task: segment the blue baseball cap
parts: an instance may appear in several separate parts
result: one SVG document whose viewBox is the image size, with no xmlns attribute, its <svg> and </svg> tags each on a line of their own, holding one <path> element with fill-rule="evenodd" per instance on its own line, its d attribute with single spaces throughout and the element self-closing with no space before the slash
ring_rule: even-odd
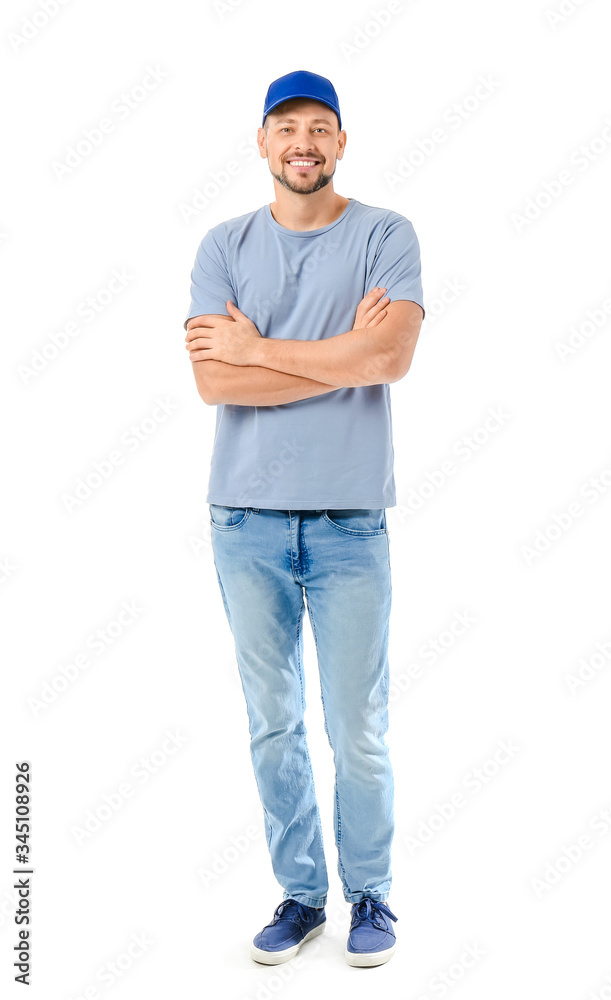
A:
<svg viewBox="0 0 611 1000">
<path fill-rule="evenodd" d="M 335 90 L 330 80 L 317 74 L 306 71 L 295 71 L 277 79 L 271 83 L 265 99 L 262 126 L 268 113 L 284 101 L 295 98 L 305 98 L 321 102 L 329 107 L 337 114 L 340 131 L 342 127 L 338 98 Z"/>
</svg>

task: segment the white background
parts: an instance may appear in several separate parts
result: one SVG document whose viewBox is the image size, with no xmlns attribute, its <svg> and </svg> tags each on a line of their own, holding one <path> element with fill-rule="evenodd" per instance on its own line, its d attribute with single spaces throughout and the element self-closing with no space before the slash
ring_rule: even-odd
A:
<svg viewBox="0 0 611 1000">
<path fill-rule="evenodd" d="M 48 1000 L 214 995 L 239 1000 L 347 989 L 360 998 L 377 988 L 401 998 L 550 996 L 565 1000 L 611 996 L 609 889 L 611 872 L 610 753 L 611 638 L 609 568 L 611 460 L 609 386 L 611 92 L 608 68 L 609 10 L 604 0 L 496 3 L 480 0 L 367 4 L 257 0 L 227 3 L 70 0 L 45 19 L 33 0 L 10 0 L 3 6 L 1 271 L 3 282 L 1 605 L 4 629 L 0 966 L 4 994 L 13 996 L 15 925 L 13 798 L 15 761 L 28 759 L 32 768 L 31 996 Z M 426 316 L 410 373 L 392 388 L 398 505 L 388 511 L 393 576 L 391 750 L 397 790 L 391 907 L 397 916 L 397 954 L 374 971 L 348 968 L 343 955 L 350 911 L 341 894 L 332 826 L 332 756 L 324 733 L 313 638 L 306 630 L 307 717 L 331 881 L 327 931 L 286 966 L 265 968 L 250 961 L 249 944 L 282 897 L 268 856 L 249 753 L 246 709 L 212 559 L 206 493 L 215 414 L 197 395 L 182 330 L 196 248 L 208 228 L 275 199 L 267 162 L 244 152 L 254 141 L 268 83 L 295 68 L 322 73 L 336 86 L 349 142 L 333 181 L 339 194 L 396 210 L 412 221 L 420 241 Z M 108 116 L 115 127 L 75 167 L 60 173 L 70 149 Z M 65 498 L 117 449 L 123 461 L 75 506 Z M 184 208 L 233 159 L 239 170 L 186 220 Z M 121 293 L 103 297 L 114 268 L 127 276 Z M 88 296 L 104 304 L 91 323 L 81 315 Z M 123 118 L 114 102 L 132 91 L 136 106 Z M 139 101 L 149 66 L 162 78 Z M 99 654 L 87 642 L 99 628 L 109 640 Z M 136 604 L 129 624 L 117 624 L 123 601 Z M 450 631 L 459 613 L 473 621 L 459 636 Z M 126 445 L 133 425 L 144 428 L 137 447 Z M 76 838 L 99 809 L 98 829 Z M 408 177 L 396 181 L 400 162 L 413 166 Z M 137 762 L 153 759 L 146 782 Z M 170 401 L 163 421 L 157 399 Z M 494 81 L 484 98 L 480 78 Z M 121 808 L 103 810 L 106 795 Z"/>
</svg>

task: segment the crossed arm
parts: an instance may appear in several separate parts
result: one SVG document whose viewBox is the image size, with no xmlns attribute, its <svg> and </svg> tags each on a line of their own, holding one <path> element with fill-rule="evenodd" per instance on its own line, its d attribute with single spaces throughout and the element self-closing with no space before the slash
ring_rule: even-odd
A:
<svg viewBox="0 0 611 1000">
<path fill-rule="evenodd" d="M 233 403 L 244 405 L 275 405 L 326 393 L 341 387 L 372 385 L 397 381 L 404 377 L 411 364 L 423 316 L 422 309 L 418 304 L 408 300 L 380 301 L 381 289 L 373 289 L 358 306 L 354 329 L 319 341 L 286 340 L 262 337 L 254 324 L 228 300 L 229 317 L 209 314 L 192 318 L 187 325 L 186 345 L 192 362 L 199 395 L 208 404 Z"/>
<path fill-rule="evenodd" d="M 210 360 L 205 362 L 193 361 L 193 368 L 198 392 L 203 401 L 210 405 L 227 403 L 248 406 L 272 406 L 308 398 L 336 390 L 337 386 L 259 366 L 240 367 L 222 361 Z"/>
</svg>

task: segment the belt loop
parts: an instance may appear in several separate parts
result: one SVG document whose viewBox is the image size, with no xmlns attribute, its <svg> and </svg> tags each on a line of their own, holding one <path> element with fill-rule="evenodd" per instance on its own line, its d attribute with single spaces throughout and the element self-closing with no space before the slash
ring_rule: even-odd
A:
<svg viewBox="0 0 611 1000">
<path fill-rule="evenodd" d="M 258 508 L 251 508 L 253 512 L 258 514 L 260 511 L 260 509 Z"/>
</svg>

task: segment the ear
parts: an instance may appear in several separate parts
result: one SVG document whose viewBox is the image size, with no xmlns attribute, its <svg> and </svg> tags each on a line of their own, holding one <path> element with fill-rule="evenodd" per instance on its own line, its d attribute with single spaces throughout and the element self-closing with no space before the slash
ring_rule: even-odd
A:
<svg viewBox="0 0 611 1000">
<path fill-rule="evenodd" d="M 263 158 L 267 158 L 267 145 L 266 140 L 267 136 L 264 128 L 260 127 L 258 130 L 257 139 L 257 143 L 259 148 L 260 156 Z"/>
</svg>

